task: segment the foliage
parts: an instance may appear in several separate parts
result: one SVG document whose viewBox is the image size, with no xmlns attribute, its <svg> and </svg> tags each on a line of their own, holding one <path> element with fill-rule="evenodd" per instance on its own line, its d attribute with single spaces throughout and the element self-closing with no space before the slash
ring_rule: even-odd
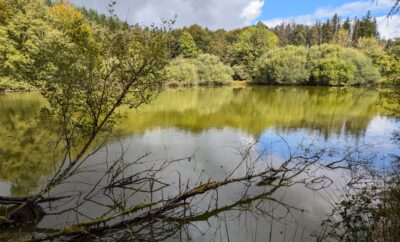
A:
<svg viewBox="0 0 400 242">
<path fill-rule="evenodd" d="M 254 71 L 254 75 L 253 79 L 258 82 L 265 83 L 288 84 L 295 84 L 304 83 L 308 82 L 310 76 L 310 72 L 307 68 L 307 52 L 306 48 L 302 47 L 290 46 L 286 47 L 272 50 L 257 60 Z"/>
<path fill-rule="evenodd" d="M 384 46 L 380 43 L 374 38 L 360 38 L 357 44 L 357 48 L 363 52 L 371 59 L 374 66 L 376 68 L 380 71 L 384 82 L 392 82 L 400 78 L 400 62 L 396 59 L 396 55 L 391 55 L 384 50 Z"/>
<path fill-rule="evenodd" d="M 327 238 L 333 238 L 339 241 L 387 241 L 394 242 L 399 240 L 400 236 L 400 213 L 399 208 L 400 206 L 399 181 L 392 180 L 390 184 L 373 186 L 364 188 L 359 192 L 346 198 L 336 205 L 332 215 L 336 215 L 339 219 L 332 218 L 323 222 L 322 226 L 325 227 L 325 233 L 319 236 L 320 242 Z"/>
<path fill-rule="evenodd" d="M 350 47 L 352 46 L 352 42 L 351 31 L 348 29 L 342 28 L 335 34 L 331 42 L 333 44 L 338 45 L 344 47 Z"/>
<path fill-rule="evenodd" d="M 186 32 L 190 33 L 193 38 L 194 42 L 195 40 L 196 45 L 199 49 L 201 51 L 204 53 L 209 53 L 210 51 L 211 46 L 210 45 L 212 37 L 210 31 L 207 29 L 201 27 L 200 25 L 194 24 L 187 28 L 182 29 Z"/>
<path fill-rule="evenodd" d="M 303 47 L 290 46 L 270 51 L 257 61 L 254 71 L 254 81 L 263 83 L 282 84 L 305 84 L 328 85 L 350 85 L 368 83 L 373 83 L 379 79 L 379 73 L 374 69 L 370 60 L 361 52 L 351 48 L 343 48 L 339 46 L 325 44 L 320 46 L 314 46 L 308 50 Z"/>
<path fill-rule="evenodd" d="M 380 75 L 372 67 L 370 62 L 362 53 L 350 48 L 344 48 L 337 46 L 327 44 L 311 48 L 309 54 L 309 67 L 311 70 L 311 76 L 310 81 L 313 83 L 327 85 L 349 85 L 376 82 Z"/>
<path fill-rule="evenodd" d="M 46 33 L 53 33 L 48 19 L 49 13 L 48 9 L 44 7 L 41 1 L 36 0 L 34 1 L 11 1 L 10 7 L 14 14 L 8 18 L 4 24 L 0 24 L 0 51 L 1 55 L 0 60 L 0 79 L 7 84 L 2 87 L 5 88 L 9 86 L 11 88 L 25 87 L 27 82 L 29 81 L 28 77 L 32 78 L 36 76 L 37 72 L 34 67 L 34 56 L 40 53 L 39 45 L 40 39 Z"/>
<path fill-rule="evenodd" d="M 58 137 L 53 141 L 54 151 L 61 149 L 63 156 L 54 176 L 37 196 L 50 191 L 65 179 L 74 174 L 75 170 L 85 159 L 86 152 L 102 140 L 106 134 L 110 132 L 118 115 L 115 111 L 123 104 L 133 108 L 148 102 L 157 95 L 161 88 L 165 65 L 169 62 L 168 43 L 168 35 L 164 33 L 169 31 L 168 22 L 161 28 L 153 27 L 145 29 L 132 27 L 128 28 L 101 26 L 89 22 L 81 12 L 65 1 L 48 6 L 38 0 L 21 5 L 22 9 L 5 25 L 6 31 L 0 31 L 1 36 L 6 35 L 12 48 L 0 50 L 5 53 L 6 57 L 0 73 L 5 78 L 11 77 L 19 81 L 27 82 L 39 89 L 49 104 L 44 110 L 49 114 L 48 118 L 53 124 Z"/>
<path fill-rule="evenodd" d="M 380 79 L 380 75 L 378 69 L 374 66 L 370 58 L 369 58 L 361 52 L 355 49 L 349 48 L 345 48 L 347 49 L 344 49 L 342 54 L 343 58 L 351 63 L 355 66 L 355 69 L 353 75 L 354 75 L 354 79 L 353 83 L 358 84 L 367 83 L 371 83 L 375 82 Z"/>
<path fill-rule="evenodd" d="M 237 41 L 233 47 L 234 58 L 231 64 L 234 68 L 234 70 L 243 70 L 235 72 L 237 79 L 242 80 L 251 80 L 251 74 L 254 67 L 254 64 L 257 59 L 269 50 L 277 46 L 279 41 L 276 35 L 267 29 L 267 27 L 261 23 L 260 23 L 255 26 L 245 28 L 240 34 Z"/>
<path fill-rule="evenodd" d="M 322 222 L 323 232 L 318 235 L 318 241 L 323 241 L 328 238 L 333 238 L 339 241 L 364 241 L 368 242 L 377 241 L 383 241 L 394 242 L 399 241 L 400 237 L 400 180 L 398 167 L 392 167 L 392 171 L 385 175 L 384 178 L 380 177 L 373 178 L 377 180 L 370 185 L 365 185 L 362 189 L 356 190 L 354 194 L 347 193 L 343 199 L 335 205 L 330 218 Z"/>
<path fill-rule="evenodd" d="M 205 85 L 214 84 L 225 84 L 233 80 L 232 78 L 233 72 L 231 68 L 223 64 L 218 57 L 208 54 L 202 54 L 195 58 L 190 59 L 179 57 L 175 59 L 167 66 L 166 71 L 167 82 L 171 85 L 198 85 L 207 84 Z"/>
<path fill-rule="evenodd" d="M 179 38 L 179 46 L 180 54 L 184 56 L 186 58 L 194 58 L 198 56 L 199 55 L 199 51 L 194 40 L 192 36 L 189 32 L 183 32 L 181 36 Z"/>
<path fill-rule="evenodd" d="M 208 54 L 202 54 L 195 60 L 198 67 L 198 71 L 199 79 L 201 83 L 226 83 L 234 80 L 232 78 L 233 72 L 230 67 L 223 64 L 218 57 Z"/>
<path fill-rule="evenodd" d="M 113 16 L 108 16 L 104 14 L 101 14 L 96 11 L 92 9 L 87 9 L 83 7 L 84 8 L 76 8 L 81 12 L 82 12 L 86 19 L 89 21 L 99 25 L 111 28 L 128 28 L 129 26 L 127 22 L 123 21 Z"/>
<path fill-rule="evenodd" d="M 195 85 L 199 82 L 198 69 L 198 68 L 194 62 L 189 59 L 188 59 L 181 57 L 176 57 L 166 68 L 166 78 L 168 83 L 172 85 Z"/>
<path fill-rule="evenodd" d="M 376 22 L 368 13 L 363 19 L 353 21 L 348 18 L 343 22 L 337 14 L 331 19 L 311 26 L 289 23 L 278 26 L 271 31 L 262 22 L 256 25 L 233 30 L 209 30 L 198 25 L 194 25 L 180 29 L 175 29 L 166 33 L 171 40 L 169 44 L 169 53 L 170 57 L 196 58 L 202 53 L 217 56 L 225 65 L 229 65 L 234 72 L 233 78 L 237 80 L 251 80 L 255 78 L 264 83 L 301 83 L 333 85 L 344 84 L 356 84 L 370 81 L 376 77 L 375 69 L 379 69 L 383 81 L 391 82 L 400 78 L 400 65 L 396 42 L 377 42 Z M 44 73 L 38 73 L 45 69 L 49 71 L 54 67 L 46 58 L 57 48 L 67 51 L 70 47 L 71 42 L 80 42 L 80 46 L 87 45 L 80 50 L 72 51 L 68 57 L 65 53 L 60 53 L 68 59 L 88 51 L 97 52 L 109 40 L 108 32 L 112 29 L 130 29 L 143 34 L 149 29 L 136 25 L 131 26 L 113 16 L 104 15 L 90 9 L 76 8 L 68 4 L 57 4 L 50 1 L 37 0 L 31 1 L 24 0 L 14 1 L 0 0 L 0 90 L 32 90 L 32 80 L 49 77 Z M 326 43 L 347 47 L 355 46 L 371 58 L 374 67 L 367 73 L 368 60 L 356 53 L 354 58 L 350 55 L 343 55 L 339 58 L 329 58 L 319 59 L 310 65 L 310 58 L 308 58 L 308 70 L 294 69 L 296 73 L 288 73 L 289 62 L 293 61 L 300 66 L 304 66 L 304 51 L 300 51 L 298 56 L 291 57 L 284 53 L 293 47 L 276 50 L 279 42 L 283 47 L 290 44 L 308 47 L 314 47 Z M 192 62 L 173 72 L 173 82 L 182 83 L 182 79 L 189 78 L 186 83 L 196 83 L 201 81 L 193 79 L 194 67 L 197 63 Z M 266 74 L 260 77 L 261 64 L 273 63 L 278 64 L 274 71 L 275 75 L 284 75 L 291 81 L 285 81 L 280 77 L 267 77 L 274 80 L 266 81 Z M 270 51 L 276 51 L 283 59 L 271 55 Z M 311 76 L 311 82 L 304 81 L 306 74 Z M 359 80 L 364 76 L 369 78 L 364 81 Z M 182 58 L 175 63 L 184 62 Z M 65 35 L 69 39 L 62 41 Z M 352 81 L 354 71 L 357 73 Z M 350 61 L 353 65 L 347 66 Z M 213 79 L 222 79 L 218 76 Z M 182 76 L 178 77 L 179 72 Z"/>
</svg>

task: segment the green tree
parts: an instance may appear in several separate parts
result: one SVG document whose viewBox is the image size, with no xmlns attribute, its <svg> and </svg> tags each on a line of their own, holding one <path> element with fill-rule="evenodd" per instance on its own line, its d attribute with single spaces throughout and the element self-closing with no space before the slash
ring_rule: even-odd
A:
<svg viewBox="0 0 400 242">
<path fill-rule="evenodd" d="M 36 78 L 39 70 L 35 65 L 35 56 L 41 53 L 40 46 L 43 40 L 43 36 L 47 33 L 51 33 L 58 32 L 50 25 L 49 10 L 44 6 L 43 1 L 35 0 L 33 1 L 12 1 L 9 7 L 13 13 L 5 22 L 0 22 L 0 43 L 1 41 L 0 51 L 1 55 L 0 60 L 0 80 L 2 88 L 11 89 L 29 89 L 32 87 L 26 83 L 32 78 Z"/>
<path fill-rule="evenodd" d="M 364 18 L 360 21 L 360 25 L 358 30 L 359 34 L 358 32 L 359 37 L 373 37 L 377 38 L 379 36 L 378 32 L 377 23 L 375 18 L 372 18 L 371 13 L 369 10 Z"/>
<path fill-rule="evenodd" d="M 322 24 L 321 29 L 321 37 L 322 43 L 330 43 L 332 39 L 334 34 L 332 29 L 330 20 L 327 20 L 326 22 Z"/>
<path fill-rule="evenodd" d="M 194 40 L 192 36 L 189 32 L 184 31 L 179 38 L 179 48 L 180 54 L 184 56 L 186 58 L 194 58 L 198 56 L 200 51 L 198 49 Z"/>
<path fill-rule="evenodd" d="M 186 28 L 183 30 L 189 32 L 192 36 L 196 44 L 197 48 L 199 48 L 203 53 L 207 53 L 210 51 L 211 37 L 210 31 L 207 29 L 202 28 L 200 25 L 196 24 L 192 25 L 188 28 Z"/>
<path fill-rule="evenodd" d="M 240 33 L 238 40 L 233 47 L 234 49 L 234 60 L 231 64 L 234 68 L 237 79 L 242 80 L 251 80 L 251 73 L 254 67 L 254 62 L 261 56 L 269 50 L 278 46 L 278 39 L 276 35 L 272 32 L 264 25 L 264 24 L 260 23 L 255 26 L 248 27 L 244 29 L 242 33 Z"/>
<path fill-rule="evenodd" d="M 360 38 L 357 44 L 357 48 L 367 55 L 372 61 L 374 67 L 379 70 L 382 77 L 382 82 L 391 82 L 399 79 L 400 73 L 400 66 L 398 60 L 393 55 L 389 55 L 384 49 L 384 46 L 380 43 L 378 41 L 375 37 L 368 37 L 364 38 Z"/>
</svg>

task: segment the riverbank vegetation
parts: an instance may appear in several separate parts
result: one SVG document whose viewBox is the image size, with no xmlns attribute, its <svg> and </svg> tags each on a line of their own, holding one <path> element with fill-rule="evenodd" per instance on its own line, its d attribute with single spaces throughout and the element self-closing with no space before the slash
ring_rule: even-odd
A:
<svg viewBox="0 0 400 242">
<path fill-rule="evenodd" d="M 393 83 L 400 78 L 400 40 L 384 40 L 379 37 L 376 21 L 368 12 L 364 18 L 343 21 L 336 14 L 331 19 L 308 26 L 294 23 L 284 23 L 274 28 L 268 28 L 261 22 L 256 25 L 233 30 L 210 30 L 197 25 L 169 31 L 165 33 L 170 39 L 168 53 L 172 60 L 166 69 L 167 75 L 164 81 L 167 85 L 176 86 L 176 85 L 189 86 L 193 85 L 228 84 L 235 80 L 250 81 L 255 83 L 274 84 L 339 85 L 353 85 L 379 83 Z M 34 88 L 29 79 L 34 78 L 41 67 L 35 59 L 47 52 L 50 47 L 48 39 L 55 38 L 58 30 L 56 8 L 52 1 L 11 1 L 1 0 L 0 19 L 0 90 L 30 90 Z M 113 16 L 108 16 L 83 8 L 77 8 L 79 20 L 83 27 L 74 30 L 76 34 L 90 31 L 97 35 L 106 35 L 110 27 L 127 28 L 135 29 L 137 35 L 147 29 L 138 25 L 131 26 Z M 101 42 L 106 39 L 97 39 Z"/>
</svg>

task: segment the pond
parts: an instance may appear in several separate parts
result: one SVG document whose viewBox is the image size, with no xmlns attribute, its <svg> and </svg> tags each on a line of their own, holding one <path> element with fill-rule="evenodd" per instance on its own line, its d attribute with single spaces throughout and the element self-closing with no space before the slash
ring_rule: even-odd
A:
<svg viewBox="0 0 400 242">
<path fill-rule="evenodd" d="M 95 166 L 107 157 L 115 157 L 124 152 L 125 159 L 134 161 L 146 153 L 142 163 L 155 163 L 159 161 L 192 157 L 174 164 L 166 169 L 161 176 L 164 182 L 173 185 L 164 193 L 168 194 L 180 188 L 182 180 L 192 185 L 199 181 L 224 179 L 242 159 L 244 150 L 249 152 L 252 157 L 267 156 L 258 162 L 277 162 L 287 159 L 288 155 L 306 146 L 321 149 L 332 148 L 346 150 L 357 147 L 361 156 L 374 157 L 374 165 L 379 166 L 398 150 L 392 139 L 393 132 L 400 128 L 400 121 L 388 115 L 383 89 L 339 87 L 256 87 L 238 88 L 229 87 L 213 88 L 169 89 L 162 92 L 151 104 L 142 106 L 137 110 L 123 110 L 121 118 L 107 144 L 88 160 L 88 166 Z M 41 109 L 47 102 L 37 93 L 9 93 L 0 95 L 0 196 L 24 196 L 34 193 L 54 171 L 52 143 L 56 142 L 53 125 L 43 122 L 35 122 L 42 114 Z M 286 214 L 279 219 L 273 219 L 265 214 L 230 211 L 217 215 L 225 219 L 221 220 L 212 217 L 195 223 L 184 235 L 196 241 L 312 241 L 312 233 L 318 230 L 321 221 L 339 198 L 340 192 L 335 190 L 325 191 L 312 191 L 300 186 L 294 186 L 278 193 L 279 200 L 299 209 L 287 214 L 268 200 L 263 206 L 270 206 L 273 214 Z M 58 193 L 67 193 L 71 190 L 75 190 L 85 182 L 95 181 L 98 173 L 82 173 L 75 181 L 60 187 Z M 69 220 L 67 215 L 54 218 L 46 218 L 38 224 L 39 229 L 59 226 Z M 241 193 L 241 187 L 234 186 L 221 193 L 221 202 L 225 204 L 235 200 L 235 196 Z M 346 181 L 346 174 L 336 170 L 330 174 L 335 182 L 334 188 L 339 189 Z M 2 235 L 17 238 L 19 232 L 9 231 Z M 183 234 L 176 234 L 166 240 L 179 240 Z M 95 208 L 86 207 L 90 214 L 98 212 Z M 142 200 L 141 196 L 132 199 Z"/>
</svg>

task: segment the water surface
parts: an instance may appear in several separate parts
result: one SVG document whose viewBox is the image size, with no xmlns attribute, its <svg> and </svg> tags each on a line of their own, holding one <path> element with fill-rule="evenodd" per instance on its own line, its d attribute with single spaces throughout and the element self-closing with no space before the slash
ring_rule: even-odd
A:
<svg viewBox="0 0 400 242">
<path fill-rule="evenodd" d="M 152 162 L 195 155 L 195 162 L 182 162 L 169 168 L 165 173 L 164 181 L 173 181 L 179 175 L 188 179 L 199 179 L 203 178 L 223 179 L 235 166 L 240 159 L 239 148 L 252 144 L 256 144 L 252 150 L 255 156 L 268 152 L 270 160 L 281 160 L 300 145 L 308 145 L 313 144 L 319 147 L 333 147 L 345 149 L 349 147 L 368 147 L 364 155 L 375 154 L 377 165 L 398 150 L 391 140 L 393 132 L 400 127 L 399 121 L 387 115 L 382 94 L 383 90 L 362 88 L 294 87 L 259 87 L 237 88 L 201 88 L 163 91 L 152 104 L 143 106 L 138 110 L 124 110 L 123 115 L 107 145 L 107 153 L 119 154 L 123 146 L 128 159 L 135 159 L 145 152 L 151 153 L 146 159 Z M 53 171 L 55 154 L 51 148 L 56 138 L 54 125 L 44 122 L 35 122 L 42 115 L 41 109 L 47 102 L 37 93 L 0 94 L 0 196 L 22 196 L 34 192 Z M 261 216 L 251 215 L 241 215 L 239 220 L 231 212 L 232 221 L 222 227 L 230 233 L 210 231 L 208 223 L 196 224 L 205 234 L 192 231 L 192 236 L 195 241 L 223 240 L 238 241 L 265 241 L 270 237 L 277 241 L 293 239 L 307 241 L 312 231 L 318 227 L 322 217 L 328 212 L 331 205 L 322 194 L 315 194 L 299 186 L 281 194 L 284 200 L 305 209 L 307 213 L 297 213 L 291 219 L 275 222 Z M 90 159 L 89 164 L 94 164 L 104 158 L 104 149 Z M 235 199 L 236 190 L 224 192 L 226 201 Z M 45 227 L 50 224 L 54 225 L 57 221 L 44 219 L 39 226 Z M 96 174 L 87 174 L 84 180 L 95 179 Z M 343 174 L 335 174 L 339 187 Z"/>
</svg>

